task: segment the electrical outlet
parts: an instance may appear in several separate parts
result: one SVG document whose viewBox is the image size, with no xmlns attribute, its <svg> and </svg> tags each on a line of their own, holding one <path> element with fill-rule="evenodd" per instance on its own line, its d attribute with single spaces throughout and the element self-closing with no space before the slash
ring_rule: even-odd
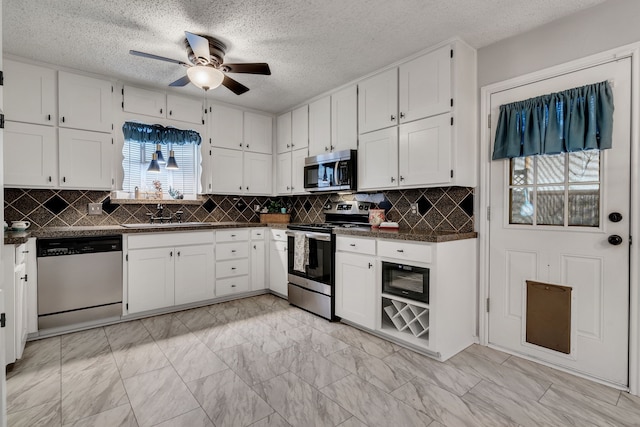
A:
<svg viewBox="0 0 640 427">
<path fill-rule="evenodd" d="M 417 214 L 418 204 L 416 203 L 411 203 L 410 205 L 412 215 L 413 214 Z"/>
<path fill-rule="evenodd" d="M 88 206 L 88 215 L 101 215 L 103 214 L 102 205 L 101 203 L 89 203 Z"/>
</svg>

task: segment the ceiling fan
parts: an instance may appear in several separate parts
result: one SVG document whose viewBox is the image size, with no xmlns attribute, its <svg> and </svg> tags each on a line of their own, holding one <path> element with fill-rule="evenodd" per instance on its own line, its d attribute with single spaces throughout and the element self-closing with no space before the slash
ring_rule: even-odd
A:
<svg viewBox="0 0 640 427">
<path fill-rule="evenodd" d="M 132 55 L 169 62 L 178 64 L 187 68 L 187 75 L 173 82 L 168 86 L 181 87 L 191 83 L 206 91 L 217 87 L 221 84 L 239 96 L 249 90 L 246 86 L 229 77 L 224 73 L 241 73 L 271 75 L 268 63 L 224 63 L 224 57 L 227 48 L 225 44 L 213 37 L 199 35 L 185 31 L 185 43 L 188 59 L 191 64 L 177 60 L 134 50 L 128 51 Z"/>
</svg>

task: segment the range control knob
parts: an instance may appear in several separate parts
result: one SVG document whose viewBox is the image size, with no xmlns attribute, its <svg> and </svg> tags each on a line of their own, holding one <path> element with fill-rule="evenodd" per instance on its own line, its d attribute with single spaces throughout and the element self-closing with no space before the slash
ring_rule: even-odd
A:
<svg viewBox="0 0 640 427">
<path fill-rule="evenodd" d="M 362 205 L 358 205 L 358 209 L 361 210 L 365 209 L 364 208 L 364 206 Z"/>
</svg>

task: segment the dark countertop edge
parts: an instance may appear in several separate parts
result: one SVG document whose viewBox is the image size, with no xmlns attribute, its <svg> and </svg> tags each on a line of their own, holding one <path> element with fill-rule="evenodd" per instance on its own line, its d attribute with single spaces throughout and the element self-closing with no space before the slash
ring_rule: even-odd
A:
<svg viewBox="0 0 640 427">
<path fill-rule="evenodd" d="M 376 230 L 356 230 L 344 228 L 333 229 L 333 233 L 337 235 L 343 235 L 358 237 L 383 238 L 382 239 L 413 241 L 422 242 L 438 243 L 477 238 L 477 232 L 456 232 L 452 231 L 430 232 L 423 233 L 415 232 L 383 230 L 384 231 Z"/>
</svg>

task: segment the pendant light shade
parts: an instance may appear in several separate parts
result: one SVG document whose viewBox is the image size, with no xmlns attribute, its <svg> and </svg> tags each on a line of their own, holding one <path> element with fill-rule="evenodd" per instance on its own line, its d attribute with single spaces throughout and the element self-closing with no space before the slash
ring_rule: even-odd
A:
<svg viewBox="0 0 640 427">
<path fill-rule="evenodd" d="M 161 149 L 161 144 L 158 144 L 157 143 L 155 155 L 156 153 L 157 162 L 160 164 L 165 164 L 166 162 L 163 156 Z"/>
<path fill-rule="evenodd" d="M 157 159 L 157 155 L 158 154 L 154 153 L 152 155 L 152 159 L 147 170 L 147 172 L 159 173 L 160 171 L 160 167 Z"/>
<path fill-rule="evenodd" d="M 178 165 L 175 158 L 174 151 L 175 150 L 170 150 L 170 152 L 168 160 L 166 165 L 166 169 L 171 170 L 175 170 L 179 169 Z"/>
<path fill-rule="evenodd" d="M 220 86 L 224 78 L 224 74 L 217 69 L 210 66 L 196 65 L 187 69 L 187 75 L 190 81 L 196 86 L 206 91 Z"/>
</svg>

